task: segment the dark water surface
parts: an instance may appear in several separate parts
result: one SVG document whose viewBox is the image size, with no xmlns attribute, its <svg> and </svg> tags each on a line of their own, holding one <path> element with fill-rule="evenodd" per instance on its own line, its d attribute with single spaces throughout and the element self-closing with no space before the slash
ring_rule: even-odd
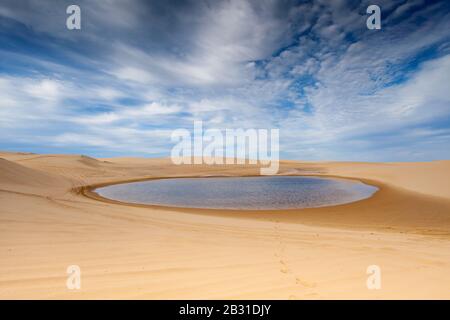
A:
<svg viewBox="0 0 450 320">
<path fill-rule="evenodd" d="M 249 210 L 307 208 L 343 204 L 367 198 L 374 194 L 378 188 L 357 181 L 342 179 L 296 176 L 273 176 L 269 177 L 224 177 L 202 178 L 183 178 L 155 180 L 114 185 L 95 189 L 98 194 L 106 198 L 132 203 L 194 208 L 225 209 L 245 209 Z"/>
</svg>

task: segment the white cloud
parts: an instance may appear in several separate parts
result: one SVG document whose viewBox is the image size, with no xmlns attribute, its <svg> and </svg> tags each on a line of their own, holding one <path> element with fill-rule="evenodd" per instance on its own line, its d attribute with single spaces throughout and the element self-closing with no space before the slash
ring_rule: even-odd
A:
<svg viewBox="0 0 450 320">
<path fill-rule="evenodd" d="M 157 81 L 157 77 L 152 75 L 151 72 L 146 71 L 138 68 L 138 67 L 125 66 L 111 71 L 111 73 L 120 79 L 124 80 L 128 80 L 144 84 L 149 84 L 153 83 Z"/>
<path fill-rule="evenodd" d="M 96 125 L 127 121 L 136 124 L 144 124 L 142 125 L 153 123 L 160 121 L 159 116 L 164 116 L 173 114 L 181 111 L 181 107 L 176 105 L 165 105 L 155 102 L 154 102 L 140 106 L 126 107 L 122 106 L 115 111 L 98 113 L 90 115 L 76 116 L 72 117 L 68 120 L 73 122 L 88 125 Z"/>
<path fill-rule="evenodd" d="M 64 87 L 57 81 L 49 79 L 44 79 L 36 81 L 31 81 L 24 86 L 23 89 L 24 93 L 31 98 L 43 100 L 56 101 L 60 99 L 64 93 L 63 94 Z"/>
</svg>

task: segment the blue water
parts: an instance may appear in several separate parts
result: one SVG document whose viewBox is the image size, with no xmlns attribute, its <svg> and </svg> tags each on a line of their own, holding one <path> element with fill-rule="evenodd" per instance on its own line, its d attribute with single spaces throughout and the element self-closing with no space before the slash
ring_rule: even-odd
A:
<svg viewBox="0 0 450 320">
<path fill-rule="evenodd" d="M 357 181 L 342 179 L 295 176 L 274 176 L 270 177 L 242 177 L 182 178 L 154 180 L 114 185 L 95 189 L 98 194 L 106 198 L 132 203 L 194 208 L 225 209 L 258 210 L 304 208 L 327 206 L 348 203 L 367 198 L 376 192 L 378 188 Z"/>
</svg>

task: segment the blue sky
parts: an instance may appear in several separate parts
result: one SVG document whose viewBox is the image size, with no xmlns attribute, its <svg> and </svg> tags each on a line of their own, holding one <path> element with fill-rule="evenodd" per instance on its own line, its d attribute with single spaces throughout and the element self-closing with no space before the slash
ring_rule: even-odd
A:
<svg viewBox="0 0 450 320">
<path fill-rule="evenodd" d="M 119 156 L 168 156 L 173 145 L 170 139 L 172 131 L 179 128 L 192 129 L 193 120 L 202 120 L 206 128 L 280 128 L 280 158 L 314 160 L 400 161 L 424 161 L 450 158 L 450 3 L 446 1 L 272 1 L 268 0 L 250 1 L 53 1 L 1 0 L 0 10 L 0 150 L 84 154 L 98 157 Z M 82 29 L 71 31 L 66 28 L 66 7 L 74 3 L 81 7 Z M 366 9 L 371 3 L 381 6 L 382 30 L 368 30 Z"/>
</svg>

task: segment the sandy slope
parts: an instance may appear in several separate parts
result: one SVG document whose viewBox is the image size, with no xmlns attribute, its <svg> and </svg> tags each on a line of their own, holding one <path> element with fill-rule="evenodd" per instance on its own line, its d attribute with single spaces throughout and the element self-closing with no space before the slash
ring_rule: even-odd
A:
<svg viewBox="0 0 450 320">
<path fill-rule="evenodd" d="M 223 211 L 179 210 L 131 206 L 100 201 L 87 197 L 80 192 L 83 186 L 149 177 L 178 176 L 245 175 L 259 173 L 257 168 L 241 166 L 189 167 L 172 165 L 168 159 L 144 159 L 128 158 L 99 160 L 75 155 L 47 155 L 0 153 L 0 287 L 0 298 L 269 298 L 296 299 L 311 298 L 450 298 L 450 162 L 373 164 L 365 163 L 312 163 L 287 161 L 282 164 L 281 174 L 323 174 L 358 178 L 381 186 L 380 191 L 370 199 L 347 205 L 316 209 L 264 213 L 232 213 Z M 82 288 L 78 292 L 66 289 L 66 267 L 73 264 L 80 265 L 82 272 Z M 366 286 L 366 267 L 373 264 L 380 265 L 382 272 L 382 290 L 368 290 Z"/>
</svg>

